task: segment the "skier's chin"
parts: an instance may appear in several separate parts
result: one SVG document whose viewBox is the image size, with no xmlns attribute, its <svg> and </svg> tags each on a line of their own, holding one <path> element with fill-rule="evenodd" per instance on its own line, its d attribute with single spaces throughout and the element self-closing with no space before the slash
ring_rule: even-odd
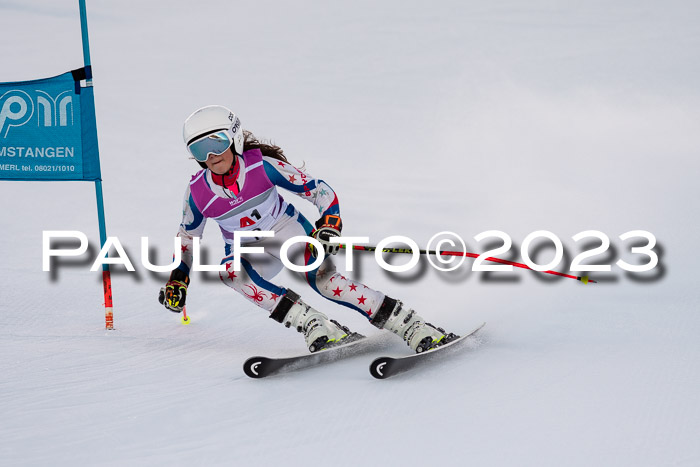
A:
<svg viewBox="0 0 700 467">
<path fill-rule="evenodd" d="M 210 163 L 210 168 L 212 172 L 218 175 L 222 175 L 226 173 L 229 169 L 231 167 L 228 167 L 224 158 L 221 158 L 221 160 L 214 162 Z"/>
</svg>

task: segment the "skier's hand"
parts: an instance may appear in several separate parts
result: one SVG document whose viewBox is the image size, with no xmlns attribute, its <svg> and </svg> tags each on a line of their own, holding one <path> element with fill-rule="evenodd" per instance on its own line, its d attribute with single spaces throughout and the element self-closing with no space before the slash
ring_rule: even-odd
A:
<svg viewBox="0 0 700 467">
<path fill-rule="evenodd" d="M 326 255 L 335 255 L 341 246 L 337 243 L 330 243 L 330 238 L 339 237 L 342 229 L 342 222 L 339 216 L 333 215 L 327 215 L 317 220 L 316 225 L 317 229 L 312 232 L 312 237 L 318 240 L 323 246 Z M 311 251 L 314 256 L 316 256 L 316 252 L 314 247 L 310 244 Z"/>
<path fill-rule="evenodd" d="M 190 282 L 188 275 L 176 268 L 171 275 L 170 279 L 165 286 L 160 289 L 159 298 L 159 302 L 166 307 L 170 311 L 178 313 L 182 312 L 186 302 L 187 288 Z"/>
</svg>

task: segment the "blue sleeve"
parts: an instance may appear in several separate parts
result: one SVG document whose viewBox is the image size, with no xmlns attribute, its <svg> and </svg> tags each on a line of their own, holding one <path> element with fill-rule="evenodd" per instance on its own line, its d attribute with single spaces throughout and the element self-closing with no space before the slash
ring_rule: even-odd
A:
<svg viewBox="0 0 700 467">
<path fill-rule="evenodd" d="M 334 191 L 325 181 L 315 178 L 292 165 L 288 163 L 267 157 L 266 156 L 263 160 L 266 173 L 271 182 L 275 185 L 285 189 L 305 199 L 315 205 L 318 209 L 321 216 L 329 214 L 339 215 L 339 204 L 338 199 Z"/>
</svg>

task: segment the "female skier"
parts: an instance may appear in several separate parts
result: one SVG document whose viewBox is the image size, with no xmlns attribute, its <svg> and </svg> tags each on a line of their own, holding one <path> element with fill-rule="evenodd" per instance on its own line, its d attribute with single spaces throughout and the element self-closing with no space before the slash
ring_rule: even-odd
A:
<svg viewBox="0 0 700 467">
<path fill-rule="evenodd" d="M 185 304 L 192 258 L 193 237 L 201 237 L 207 217 L 218 223 L 225 242 L 225 256 L 221 262 L 227 269 L 219 274 L 223 282 L 258 306 L 270 312 L 270 318 L 304 333 L 307 348 L 313 352 L 342 343 L 351 333 L 348 329 L 308 305 L 294 291 L 269 282 L 282 269 L 280 246 L 285 240 L 295 236 L 311 236 L 322 244 L 327 257 L 316 269 L 305 273 L 306 282 L 318 293 L 330 300 L 360 312 L 377 328 L 386 329 L 398 335 L 417 353 L 445 343 L 457 337 L 425 322 L 423 318 L 400 302 L 338 273 L 329 255 L 337 254 L 340 245 L 328 242 L 331 238 L 340 236 L 342 226 L 336 194 L 326 182 L 315 178 L 290 164 L 279 147 L 262 143 L 251 133 L 242 129 L 239 118 L 224 106 L 208 106 L 195 111 L 184 123 L 183 138 L 189 152 L 203 169 L 193 176 L 186 190 L 182 220 L 178 234 L 182 241 L 182 262 L 172 273 L 165 287 L 161 289 L 159 301 L 172 312 L 181 312 Z M 264 247 L 264 254 L 241 254 L 241 269 L 235 272 L 233 262 L 233 231 L 274 231 L 274 238 L 241 238 L 241 245 Z M 320 213 L 315 230 L 306 218 L 278 194 L 277 187 L 286 189 L 315 205 Z M 316 252 L 311 244 L 297 243 L 289 249 L 289 257 L 302 254 L 307 265 L 314 261 Z"/>
</svg>

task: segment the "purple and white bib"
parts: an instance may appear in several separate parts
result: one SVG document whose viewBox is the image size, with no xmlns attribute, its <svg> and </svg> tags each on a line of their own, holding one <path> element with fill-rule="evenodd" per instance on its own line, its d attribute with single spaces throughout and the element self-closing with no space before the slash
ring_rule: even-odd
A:
<svg viewBox="0 0 700 467">
<path fill-rule="evenodd" d="M 279 194 L 274 184 L 269 180 L 263 165 L 262 154 L 258 148 L 244 152 L 241 156 L 245 170 L 245 177 L 243 185 L 235 198 L 224 198 L 217 195 L 213 192 L 206 180 L 206 170 L 199 171 L 192 179 L 190 183 L 190 190 L 196 206 L 205 217 L 214 219 L 220 226 L 225 242 L 233 244 L 233 231 L 269 230 L 278 220 L 286 208 L 286 203 Z"/>
</svg>

